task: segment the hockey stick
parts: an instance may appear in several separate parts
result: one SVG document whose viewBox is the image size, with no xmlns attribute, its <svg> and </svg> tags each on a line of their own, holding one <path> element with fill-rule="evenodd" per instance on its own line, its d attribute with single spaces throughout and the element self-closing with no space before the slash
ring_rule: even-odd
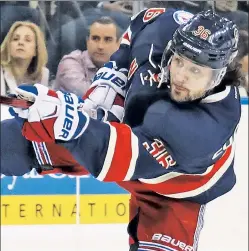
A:
<svg viewBox="0 0 249 251">
<path fill-rule="evenodd" d="M 30 107 L 30 106 L 34 103 L 26 100 L 25 100 L 14 97 L 9 97 L 0 95 L 0 103 L 1 105 L 5 105 L 17 108 L 21 108 L 26 109 Z"/>
</svg>

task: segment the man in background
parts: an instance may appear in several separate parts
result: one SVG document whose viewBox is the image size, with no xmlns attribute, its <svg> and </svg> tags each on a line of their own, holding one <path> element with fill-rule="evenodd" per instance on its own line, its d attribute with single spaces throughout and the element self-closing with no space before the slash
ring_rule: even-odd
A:
<svg viewBox="0 0 249 251">
<path fill-rule="evenodd" d="M 119 45 L 120 32 L 118 27 L 114 21 L 109 17 L 102 17 L 91 24 L 89 29 L 89 33 L 87 37 L 87 50 L 84 51 L 76 50 L 67 55 L 65 55 L 59 63 L 55 82 L 54 89 L 61 90 L 74 93 L 79 96 L 83 96 L 88 89 L 91 83 L 93 77 L 98 70 L 100 68 L 107 62 L 109 61 L 111 55 L 118 49 Z"/>
</svg>

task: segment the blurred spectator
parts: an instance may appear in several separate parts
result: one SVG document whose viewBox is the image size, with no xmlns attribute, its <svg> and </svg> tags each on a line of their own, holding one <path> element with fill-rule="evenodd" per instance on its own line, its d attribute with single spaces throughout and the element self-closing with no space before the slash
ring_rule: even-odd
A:
<svg viewBox="0 0 249 251">
<path fill-rule="evenodd" d="M 38 25 L 40 24 L 40 15 L 38 10 L 29 7 L 29 1 L 11 2 L 13 1 L 5 1 L 5 3 L 1 2 L 0 9 L 1 23 L 0 38 L 0 42 L 1 44 L 11 26 L 14 22 L 19 21 L 24 21 L 28 20 Z"/>
<path fill-rule="evenodd" d="M 99 5 L 98 3 L 97 7 L 106 9 L 112 11 L 117 11 L 131 16 L 133 14 L 132 1 L 101 1 L 103 2 L 99 2 Z"/>
<path fill-rule="evenodd" d="M 89 26 L 96 20 L 104 16 L 108 16 L 114 20 L 118 27 L 121 33 L 125 32 L 130 22 L 130 17 L 124 13 L 116 11 L 112 11 L 102 8 L 93 8 L 89 4 L 85 10 L 82 10 L 80 17 L 76 19 L 70 19 L 71 21 L 67 22 L 64 14 L 57 16 L 60 17 L 57 22 L 59 25 L 58 29 L 52 31 L 51 36 L 47 42 L 49 56 L 48 67 L 50 71 L 50 75 L 52 75 L 52 80 L 56 74 L 58 65 L 61 59 L 64 55 L 68 54 L 77 49 L 82 51 L 86 50 L 86 39 Z M 64 2 L 60 2 L 60 6 L 64 8 Z M 62 18 L 65 23 L 61 26 Z"/>
<path fill-rule="evenodd" d="M 6 5 L 13 5 L 24 6 L 28 7 L 29 5 L 29 1 L 0 1 L 0 4 L 1 6 Z"/>
<path fill-rule="evenodd" d="M 238 10 L 244 11 L 248 13 L 249 11 L 249 1 L 238 1 Z"/>
<path fill-rule="evenodd" d="M 145 2 L 145 6 L 148 8 L 161 8 L 159 7 L 167 8 L 171 8 L 183 10 L 190 12 L 194 14 L 195 14 L 203 10 L 206 4 L 206 2 L 204 1 L 153 1 L 149 2 Z"/>
<path fill-rule="evenodd" d="M 218 0 L 220 1 L 215 1 L 215 5 L 216 11 L 219 15 L 223 16 L 231 20 L 236 23 L 240 30 L 248 30 L 248 13 L 245 11 L 238 10 L 238 1 L 236 0 Z M 209 7 L 213 4 L 212 1 L 208 1 L 207 6 L 207 7 L 211 8 Z"/>
<path fill-rule="evenodd" d="M 237 11 L 238 7 L 238 3 L 237 0 L 219 0 L 221 1 L 216 1 L 215 4 L 215 8 L 220 11 L 226 12 L 230 12 Z"/>
<path fill-rule="evenodd" d="M 248 28 L 248 14 L 246 9 L 242 11 L 241 9 L 238 9 L 238 1 L 236 0 L 221 0 L 217 1 L 157 1 L 145 2 L 146 7 L 150 8 L 154 7 L 158 7 L 171 8 L 185 10 L 195 14 L 205 9 L 209 9 L 212 8 L 213 4 L 215 5 L 215 9 L 217 13 L 231 20 L 232 20 L 238 25 L 239 29 L 247 30 Z M 246 4 L 243 6 L 248 6 L 248 4 L 243 3 Z"/>
<path fill-rule="evenodd" d="M 111 10 L 104 8 L 89 8 L 83 11 L 83 15 L 88 25 L 90 24 L 97 19 L 98 19 L 103 16 L 108 16 L 113 19 L 118 26 L 121 30 L 123 32 L 127 29 L 130 23 L 130 16 L 120 11 L 115 10 Z"/>
<path fill-rule="evenodd" d="M 47 62 L 47 52 L 46 48 L 43 34 L 40 29 L 36 24 L 29 22 L 20 22 L 22 21 L 13 23 L 10 29 L 1 45 L 1 95 L 5 95 L 9 93 L 15 93 L 15 88 L 19 85 L 23 83 L 29 84 L 33 84 L 39 82 L 44 85 L 48 85 L 49 73 L 48 69 L 45 66 Z"/>
<path fill-rule="evenodd" d="M 132 3 L 129 1 L 106 1 L 102 2 L 96 1 L 55 1 L 55 12 L 53 16 L 49 18 L 49 24 L 52 30 L 56 29 L 61 26 L 73 20 L 81 19 L 85 19 L 85 22 L 89 24 L 94 20 L 98 19 L 101 16 L 109 16 L 114 19 L 115 22 L 119 25 L 121 29 L 128 27 L 129 17 L 125 14 L 132 14 Z M 112 16 L 112 12 L 120 14 Z M 90 10 L 90 12 L 87 11 Z"/>
<path fill-rule="evenodd" d="M 63 56 L 68 54 L 77 49 L 82 50 L 86 50 L 86 39 L 88 31 L 87 25 L 84 19 L 79 19 L 73 20 L 63 25 L 53 32 L 51 38 L 47 42 L 47 47 L 49 56 L 48 63 L 48 67 L 50 71 L 50 75 L 54 81 L 58 66 L 60 61 Z"/>
<path fill-rule="evenodd" d="M 59 89 L 65 91 L 72 92 L 79 96 L 83 96 L 88 89 L 91 83 L 93 77 L 99 68 L 109 61 L 111 55 L 118 49 L 119 45 L 120 32 L 115 22 L 111 18 L 107 17 L 102 17 L 91 24 L 89 30 L 89 34 L 87 37 L 87 50 L 83 51 L 77 50 L 70 53 L 70 54 L 63 57 L 59 64 L 55 82 L 54 89 L 58 90 Z"/>
<path fill-rule="evenodd" d="M 238 49 L 238 54 L 235 59 L 242 64 L 242 72 L 244 73 L 245 81 L 245 85 L 241 87 L 245 89 L 244 90 L 240 88 L 240 91 L 241 95 L 246 96 L 249 94 L 248 77 L 248 59 L 249 49 L 248 45 L 249 41 L 249 36 L 248 32 L 244 30 L 240 30 L 239 33 L 239 42 L 238 46 L 239 50 Z"/>
</svg>

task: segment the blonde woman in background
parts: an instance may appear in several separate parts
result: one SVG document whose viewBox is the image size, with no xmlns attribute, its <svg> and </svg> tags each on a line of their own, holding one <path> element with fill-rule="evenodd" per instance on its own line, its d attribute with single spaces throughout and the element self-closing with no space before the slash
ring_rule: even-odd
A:
<svg viewBox="0 0 249 251">
<path fill-rule="evenodd" d="M 48 56 L 44 38 L 43 34 L 40 28 L 35 24 L 31 22 L 25 21 L 16 21 L 11 27 L 4 40 L 1 45 L 1 95 L 14 94 L 17 86 L 24 83 L 27 84 L 34 84 L 38 82 L 44 85 L 48 86 L 49 76 L 49 70 L 45 67 L 47 63 Z"/>
</svg>

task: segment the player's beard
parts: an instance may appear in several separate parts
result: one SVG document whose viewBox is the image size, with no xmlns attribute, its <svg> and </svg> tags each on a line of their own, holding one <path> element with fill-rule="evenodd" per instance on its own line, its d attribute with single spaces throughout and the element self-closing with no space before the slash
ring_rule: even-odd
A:
<svg viewBox="0 0 249 251">
<path fill-rule="evenodd" d="M 205 97 L 206 91 L 204 90 L 199 90 L 194 92 L 189 90 L 183 91 L 178 91 L 171 87 L 170 92 L 171 99 L 179 103 L 188 102 L 190 102 Z"/>
</svg>

